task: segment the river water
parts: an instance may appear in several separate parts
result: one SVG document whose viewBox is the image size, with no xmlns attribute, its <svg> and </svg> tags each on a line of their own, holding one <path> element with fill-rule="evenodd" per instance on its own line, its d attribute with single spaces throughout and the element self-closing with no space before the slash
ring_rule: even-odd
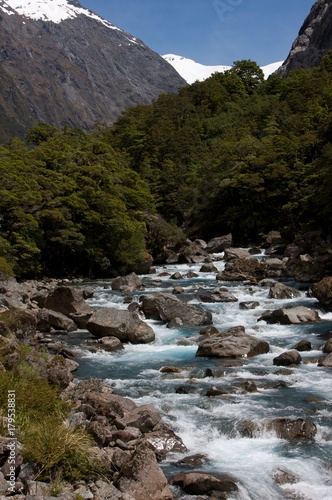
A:
<svg viewBox="0 0 332 500">
<path fill-rule="evenodd" d="M 270 343 L 270 353 L 236 361 L 196 357 L 198 328 L 169 329 L 160 322 L 148 320 L 156 334 L 155 342 L 145 345 L 128 345 L 119 353 L 90 353 L 82 348 L 77 378 L 98 377 L 106 380 L 118 394 L 132 398 L 138 405 L 151 404 L 162 414 L 164 422 L 180 436 L 188 449 L 186 453 L 169 456 L 161 465 L 168 478 L 186 469 L 173 464 L 187 455 L 206 454 L 208 461 L 199 469 L 229 473 L 237 478 L 240 491 L 229 499 L 246 500 L 279 500 L 283 499 L 332 500 L 332 370 L 317 366 L 317 358 L 322 356 L 322 348 L 332 330 L 332 314 L 319 311 L 322 321 L 312 325 L 269 325 L 258 319 L 264 311 L 291 305 L 301 305 L 318 308 L 317 300 L 307 297 L 304 289 L 300 298 L 285 300 L 268 299 L 268 288 L 237 283 L 216 282 L 215 274 L 199 273 L 200 264 L 159 266 L 154 273 L 142 277 L 146 287 L 143 293 L 170 292 L 176 284 L 182 286 L 191 297 L 190 303 L 198 304 L 212 312 L 214 326 L 221 330 L 234 326 L 243 325 L 248 333 Z M 252 438 L 240 436 L 239 425 L 245 421 L 260 422 L 278 417 L 305 418 L 313 421 L 318 429 L 315 439 L 308 442 L 290 442 L 279 438 L 272 432 L 264 431 Z M 94 297 L 88 301 L 93 308 L 104 307 L 128 308 L 123 294 L 111 290 L 110 281 L 89 282 L 95 291 Z M 303 339 L 310 340 L 313 350 L 301 353 L 303 362 L 295 368 L 282 368 L 273 365 L 273 358 Z M 223 285 L 238 298 L 238 302 L 203 304 L 193 295 L 197 287 L 209 289 Z M 278 469 L 296 477 L 296 482 L 279 484 L 273 479 Z M 175 281 L 159 273 L 173 273 L 177 271 L 184 275 L 189 271 L 195 271 L 200 276 Z M 209 398 L 204 394 L 212 386 L 221 387 L 229 391 L 227 395 Z M 235 384 L 250 380 L 258 386 L 258 392 L 244 392 Z M 88 331 L 70 334 L 70 343 L 77 344 L 91 337 Z M 252 310 L 241 310 L 238 303 L 243 301 L 259 301 L 259 306 Z M 160 368 L 165 365 L 183 368 L 181 373 L 160 373 Z M 188 380 L 195 393 L 184 394 L 176 390 L 181 386 L 188 387 Z M 181 494 L 174 487 L 173 492 L 176 498 L 186 499 L 195 498 Z M 220 271 L 224 268 L 224 262 L 220 260 L 214 263 Z M 129 294 L 136 301 L 143 292 Z"/>
</svg>

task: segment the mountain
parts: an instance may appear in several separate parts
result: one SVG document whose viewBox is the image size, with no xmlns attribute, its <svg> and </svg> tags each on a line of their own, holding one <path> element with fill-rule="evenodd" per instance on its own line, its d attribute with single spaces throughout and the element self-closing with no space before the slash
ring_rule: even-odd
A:
<svg viewBox="0 0 332 500">
<path fill-rule="evenodd" d="M 67 125 L 91 129 L 96 122 L 111 124 L 126 107 L 141 103 L 150 103 L 162 93 L 175 92 L 186 83 L 174 69 L 159 55 L 153 51 L 140 40 L 120 29 L 79 4 L 76 0 L 0 0 L 0 138 L 15 134 L 23 135 L 28 128 L 41 121 L 60 127 Z"/>
<path fill-rule="evenodd" d="M 317 0 L 312 7 L 300 30 L 298 35 L 294 42 L 287 58 L 284 63 L 278 71 L 282 76 L 286 76 L 291 71 L 298 68 L 307 68 L 315 66 L 319 64 L 323 56 L 332 50 L 332 0 Z"/>
<path fill-rule="evenodd" d="M 231 66 L 220 65 L 212 66 L 207 65 L 203 65 L 192 60 L 178 55 L 171 54 L 167 54 L 162 57 L 173 66 L 176 70 L 184 79 L 187 83 L 192 84 L 197 80 L 202 81 L 209 77 L 216 72 L 223 72 L 227 70 L 231 69 Z M 273 73 L 282 65 L 282 61 L 274 63 L 261 67 L 264 73 L 265 79 Z"/>
</svg>

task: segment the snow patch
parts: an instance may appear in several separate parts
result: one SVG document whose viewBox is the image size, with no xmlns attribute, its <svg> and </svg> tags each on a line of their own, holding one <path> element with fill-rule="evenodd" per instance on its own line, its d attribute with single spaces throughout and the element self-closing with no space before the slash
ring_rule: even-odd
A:
<svg viewBox="0 0 332 500">
<path fill-rule="evenodd" d="M 178 55 L 171 54 L 167 54 L 162 56 L 168 63 L 172 65 L 177 72 L 186 80 L 189 85 L 197 81 L 203 81 L 208 78 L 213 74 L 217 72 L 224 72 L 227 70 L 231 69 L 231 66 L 221 65 L 211 66 L 199 64 L 195 61 Z M 264 74 L 265 79 L 278 69 L 282 65 L 283 61 L 281 61 L 261 67 Z"/>
</svg>

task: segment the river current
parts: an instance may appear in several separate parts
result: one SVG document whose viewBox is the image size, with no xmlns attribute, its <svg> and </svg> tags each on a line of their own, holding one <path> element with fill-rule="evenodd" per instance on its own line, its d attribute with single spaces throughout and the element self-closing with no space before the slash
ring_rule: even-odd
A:
<svg viewBox="0 0 332 500">
<path fill-rule="evenodd" d="M 229 473 L 238 479 L 239 493 L 228 498 L 232 500 L 332 500 L 332 369 L 317 367 L 317 359 L 323 355 L 322 348 L 332 330 L 332 314 L 318 309 L 318 301 L 308 297 L 304 289 L 297 299 L 277 300 L 268 298 L 269 288 L 232 282 L 217 282 L 215 273 L 199 273 L 200 264 L 158 266 L 155 273 L 141 277 L 145 285 L 144 292 L 131 292 L 132 300 L 137 300 L 142 293 L 171 292 L 175 285 L 182 285 L 191 302 L 212 312 L 214 326 L 221 330 L 234 326 L 243 325 L 248 333 L 267 341 L 270 346 L 270 353 L 234 361 L 211 358 L 199 358 L 195 356 L 200 328 L 169 329 L 160 322 L 149 320 L 157 339 L 149 345 L 125 345 L 125 350 L 117 353 L 90 353 L 82 347 L 77 378 L 97 377 L 106 380 L 119 395 L 130 397 L 139 405 L 150 404 L 160 412 L 164 422 L 181 437 L 188 451 L 168 456 L 161 465 L 168 478 L 186 469 L 173 465 L 182 457 L 197 454 L 205 454 L 208 460 L 199 470 Z M 292 442 L 278 438 L 274 432 L 263 431 L 254 437 L 243 437 L 238 430 L 243 421 L 260 422 L 279 417 L 310 419 L 317 425 L 317 433 L 314 440 Z M 303 305 L 317 309 L 322 321 L 308 325 L 269 325 L 262 321 L 257 321 L 264 311 L 291 305 Z M 104 307 L 127 309 L 123 293 L 112 291 L 110 281 L 99 280 L 88 284 L 95 290 L 94 297 L 88 301 L 93 308 Z M 294 368 L 283 368 L 272 365 L 274 358 L 303 339 L 311 341 L 312 351 L 301 352 L 303 362 Z M 211 289 L 223 285 L 238 298 L 238 302 L 203 304 L 193 294 L 198 287 Z M 70 343 L 77 345 L 92 337 L 88 332 L 80 331 L 70 335 Z M 207 398 L 206 391 L 213 386 L 225 388 L 230 394 Z M 180 272 L 184 277 L 188 271 L 194 271 L 199 277 L 170 280 L 171 273 Z M 246 381 L 255 382 L 258 392 L 244 392 L 239 385 Z M 249 310 L 240 309 L 239 302 L 258 301 L 259 307 Z M 182 369 L 181 373 L 160 373 L 162 366 L 174 366 Z M 181 493 L 173 487 L 174 497 L 184 499 L 196 498 Z M 287 472 L 286 482 L 274 480 L 281 470 Z M 220 271 L 225 267 L 221 259 L 213 262 Z M 184 395 L 181 386 L 189 387 L 194 391 Z M 304 284 L 286 283 L 301 290 Z"/>
</svg>

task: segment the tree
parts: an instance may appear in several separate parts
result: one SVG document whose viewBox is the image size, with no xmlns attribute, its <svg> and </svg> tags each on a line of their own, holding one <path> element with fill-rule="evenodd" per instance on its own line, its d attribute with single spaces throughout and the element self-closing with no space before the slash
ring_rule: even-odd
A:
<svg viewBox="0 0 332 500">
<path fill-rule="evenodd" d="M 234 74 L 238 76 L 243 84 L 249 96 L 258 91 L 259 91 L 264 81 L 264 74 L 260 67 L 254 62 L 250 60 L 238 60 L 240 61 L 235 61 L 233 67 L 225 73 Z"/>
</svg>

